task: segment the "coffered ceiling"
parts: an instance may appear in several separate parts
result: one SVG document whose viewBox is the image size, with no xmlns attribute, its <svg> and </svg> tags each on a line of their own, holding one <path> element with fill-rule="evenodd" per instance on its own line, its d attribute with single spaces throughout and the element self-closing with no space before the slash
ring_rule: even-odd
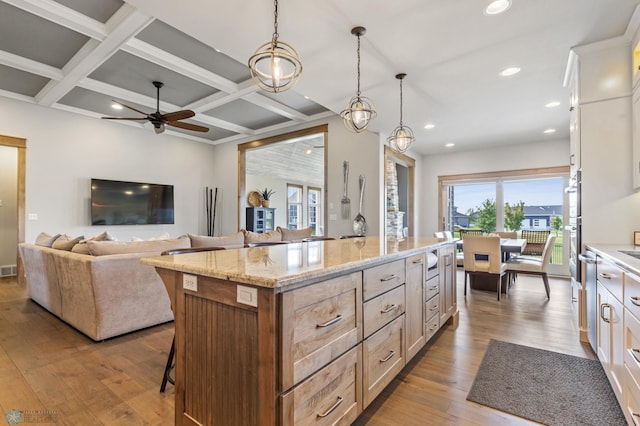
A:
<svg viewBox="0 0 640 426">
<path fill-rule="evenodd" d="M 446 152 L 445 144 L 454 143 L 457 150 L 568 138 L 568 91 L 562 85 L 570 47 L 622 35 L 639 0 L 516 0 L 506 13 L 496 16 L 483 15 L 486 0 L 400 0 L 392 3 L 384 0 L 281 0 L 279 6 L 279 35 L 301 52 L 303 74 L 296 88 L 276 95 L 262 92 L 252 82 L 246 64 L 254 49 L 271 38 L 273 30 L 273 2 L 262 0 L 229 1 L 189 0 L 0 0 L 0 96 L 97 117 L 108 115 L 136 116 L 133 111 L 114 111 L 110 106 L 112 98 L 143 111 L 155 111 L 155 79 L 163 82 L 160 107 L 162 112 L 192 108 L 197 116 L 187 121 L 211 128 L 207 134 L 170 128 L 186 137 L 209 143 L 252 140 L 263 134 L 339 113 L 356 90 L 356 39 L 349 29 L 360 24 L 368 29 L 362 40 L 361 89 L 374 102 L 379 115 L 369 129 L 387 136 L 399 122 L 399 86 L 394 74 L 404 71 L 404 121 L 416 132 L 415 152 L 426 154 Z M 521 73 L 503 79 L 497 73 L 508 66 L 520 66 Z M 544 108 L 549 101 L 561 102 L 557 108 Z M 112 125 L 140 126 L 132 122 L 116 122 Z M 553 135 L 542 134 L 548 128 L 557 129 Z M 431 131 L 423 128 L 428 122 L 436 125 Z"/>
</svg>

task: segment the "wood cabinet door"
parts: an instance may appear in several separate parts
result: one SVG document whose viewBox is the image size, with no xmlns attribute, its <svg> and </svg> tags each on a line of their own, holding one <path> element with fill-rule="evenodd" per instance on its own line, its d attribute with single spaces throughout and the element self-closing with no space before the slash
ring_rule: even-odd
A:
<svg viewBox="0 0 640 426">
<path fill-rule="evenodd" d="M 456 285 L 456 273 L 455 252 L 453 246 L 448 246 L 440 249 L 439 261 L 440 269 L 440 323 L 441 325 L 453 315 L 457 307 L 456 294 L 457 296 Z"/>
<path fill-rule="evenodd" d="M 406 320 L 407 359 L 411 359 L 426 343 L 424 302 L 426 297 L 425 294 L 425 257 L 423 253 L 422 255 L 412 256 L 406 260 L 406 276 L 405 293 L 406 299 L 405 306 Z"/>
</svg>

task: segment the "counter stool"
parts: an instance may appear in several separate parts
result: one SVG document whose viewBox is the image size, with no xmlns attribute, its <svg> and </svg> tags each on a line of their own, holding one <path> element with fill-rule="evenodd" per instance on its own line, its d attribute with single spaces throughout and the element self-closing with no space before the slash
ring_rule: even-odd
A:
<svg viewBox="0 0 640 426">
<path fill-rule="evenodd" d="M 160 388 L 160 392 L 164 392 L 166 388 L 167 382 L 168 382 L 175 386 L 175 381 L 170 375 L 171 372 L 175 367 L 174 361 L 175 357 L 175 331 L 164 372 Z M 207 251 L 224 250 L 225 247 L 196 247 L 168 250 L 161 253 L 161 255 L 175 255 Z M 171 300 L 172 304 L 173 300 Z"/>
</svg>

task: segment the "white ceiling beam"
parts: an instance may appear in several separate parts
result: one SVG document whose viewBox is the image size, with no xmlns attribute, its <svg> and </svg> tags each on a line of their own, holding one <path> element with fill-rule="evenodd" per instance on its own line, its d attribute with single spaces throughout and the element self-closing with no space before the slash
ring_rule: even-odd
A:
<svg viewBox="0 0 640 426">
<path fill-rule="evenodd" d="M 260 89 L 250 79 L 238 84 L 235 91 L 231 93 L 216 93 L 194 102 L 186 106 L 187 107 L 197 112 L 208 111 L 222 105 L 226 104 L 243 97 Z"/>
<path fill-rule="evenodd" d="M 197 81 L 208 85 L 229 93 L 238 90 L 238 85 L 232 81 L 165 51 L 138 39 L 132 38 L 122 47 L 122 50 L 173 71 L 184 75 Z"/>
<path fill-rule="evenodd" d="M 105 25 L 91 18 L 52 0 L 1 0 L 7 3 L 54 23 L 85 35 L 93 39 L 102 40 L 107 37 L 107 31 Z"/>
<path fill-rule="evenodd" d="M 285 117 L 292 120 L 303 121 L 308 121 L 309 117 L 306 115 L 292 108 L 278 102 L 259 93 L 252 93 L 241 98 L 263 108 L 269 111 Z"/>
<path fill-rule="evenodd" d="M 63 68 L 64 78 L 57 82 L 49 82 L 36 97 L 39 104 L 46 106 L 50 106 L 54 104 L 73 88 L 77 83 L 88 75 L 115 53 L 127 40 L 135 35 L 153 21 L 152 17 L 137 10 L 125 3 L 112 17 L 107 23 L 107 28 L 111 30 L 106 38 L 101 42 L 94 40 L 89 40 Z"/>
<path fill-rule="evenodd" d="M 61 70 L 57 68 L 23 57 L 4 51 L 0 50 L 0 64 L 10 67 L 54 80 L 59 80 L 63 78 L 63 74 Z"/>
<path fill-rule="evenodd" d="M 35 99 L 32 97 L 25 95 L 0 89 L 0 97 L 4 97 L 35 104 Z"/>
</svg>

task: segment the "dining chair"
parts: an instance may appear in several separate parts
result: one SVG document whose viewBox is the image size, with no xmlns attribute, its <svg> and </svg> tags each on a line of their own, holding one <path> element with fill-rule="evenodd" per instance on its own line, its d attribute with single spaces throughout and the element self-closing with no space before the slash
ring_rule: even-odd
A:
<svg viewBox="0 0 640 426">
<path fill-rule="evenodd" d="M 501 238 L 510 239 L 517 239 L 517 231 L 495 231 L 494 233 L 501 237 Z"/>
<path fill-rule="evenodd" d="M 502 257 L 499 236 L 487 236 L 465 235 L 463 239 L 464 255 L 464 270 L 465 274 L 464 289 L 465 297 L 467 293 L 467 283 L 469 275 L 486 276 L 494 277 L 496 279 L 497 295 L 497 299 L 501 301 L 502 285 L 506 272 L 506 265 L 502 261 Z"/>
<path fill-rule="evenodd" d="M 521 238 L 526 240 L 527 242 L 522 254 L 527 255 L 531 255 L 538 256 L 542 255 L 544 247 L 548 237 L 550 234 L 550 230 L 521 230 Z"/>
<path fill-rule="evenodd" d="M 160 392 L 164 392 L 166 388 L 167 382 L 168 382 L 175 386 L 174 380 L 170 376 L 171 371 L 175 368 L 174 362 L 175 354 L 175 330 L 169 354 L 163 375 L 163 378 L 161 383 Z M 196 247 L 168 250 L 161 253 L 162 256 L 171 255 L 175 255 L 200 252 L 211 251 L 224 250 L 224 247 L 213 246 L 211 247 Z M 174 294 L 169 293 L 170 302 L 173 306 L 174 300 Z"/>
<path fill-rule="evenodd" d="M 436 238 L 440 240 L 443 240 L 445 238 L 444 233 L 440 231 L 436 231 L 435 233 L 434 231 L 434 238 Z"/>
<path fill-rule="evenodd" d="M 460 239 L 464 239 L 464 235 L 483 235 L 483 231 L 479 229 L 460 229 L 459 231 L 460 235 Z M 456 266 L 460 268 L 464 268 L 464 249 L 456 251 Z"/>
<path fill-rule="evenodd" d="M 550 298 L 550 288 L 548 280 L 547 269 L 550 263 L 556 236 L 549 234 L 543 248 L 541 257 L 523 256 L 518 256 L 513 258 L 506 262 L 507 273 L 510 277 L 514 274 L 522 274 L 541 275 L 545 288 L 547 298 Z M 510 283 L 511 279 L 508 280 Z"/>
</svg>

